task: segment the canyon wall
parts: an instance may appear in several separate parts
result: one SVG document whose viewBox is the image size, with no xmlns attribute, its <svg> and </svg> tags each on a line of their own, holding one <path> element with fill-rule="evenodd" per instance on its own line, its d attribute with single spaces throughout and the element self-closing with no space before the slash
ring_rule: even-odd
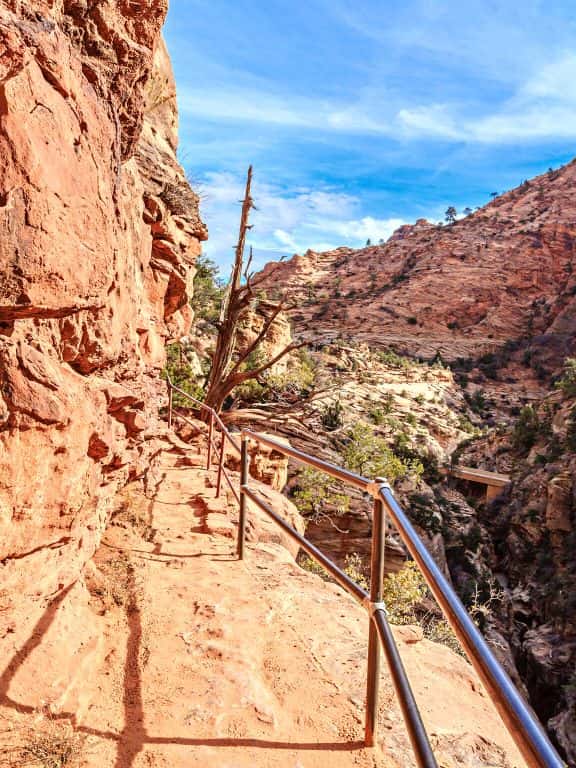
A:
<svg viewBox="0 0 576 768">
<path fill-rule="evenodd" d="M 576 161 L 528 181 L 453 224 L 443 226 L 420 220 L 414 225 L 400 227 L 387 242 L 359 249 L 339 248 L 322 254 L 311 251 L 280 263 L 267 264 L 261 275 L 271 288 L 285 288 L 290 299 L 298 306 L 291 312 L 297 334 L 306 340 L 327 342 L 339 336 L 365 342 L 376 347 L 394 346 L 398 350 L 429 359 L 440 353 L 445 360 L 473 357 L 495 352 L 511 341 L 523 342 L 534 360 L 550 371 L 559 369 L 565 356 L 576 352 L 576 271 L 574 267 L 576 248 L 575 202 L 576 166 Z"/>
<path fill-rule="evenodd" d="M 191 321 L 189 299 L 195 261 L 207 232 L 198 214 L 198 201 L 176 159 L 177 123 L 174 79 L 160 32 L 167 9 L 167 0 L 150 0 L 89 3 L 84 0 L 51 0 L 23 3 L 15 0 L 0 3 L 0 582 L 4 621 L 0 635 L 10 630 L 10 611 L 16 596 L 31 623 L 51 594 L 74 582 L 99 543 L 115 491 L 130 478 L 143 473 L 156 449 L 155 436 L 163 429 L 156 418 L 164 394 L 158 374 L 164 362 L 164 342 L 187 331 Z"/>
</svg>

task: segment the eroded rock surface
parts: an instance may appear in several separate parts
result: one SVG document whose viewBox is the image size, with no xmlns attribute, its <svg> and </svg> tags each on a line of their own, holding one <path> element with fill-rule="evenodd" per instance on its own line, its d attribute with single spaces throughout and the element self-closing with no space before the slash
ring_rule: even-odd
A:
<svg viewBox="0 0 576 768">
<path fill-rule="evenodd" d="M 329 340 L 340 334 L 380 347 L 389 345 L 429 359 L 439 352 L 445 360 L 474 357 L 500 349 L 506 342 L 531 337 L 530 350 L 536 361 L 549 370 L 558 370 L 566 354 L 573 354 L 576 328 L 574 249 L 576 230 L 574 223 L 574 187 L 576 183 L 576 165 L 574 161 L 564 167 L 534 178 L 452 225 L 438 226 L 421 219 L 413 226 L 402 226 L 386 243 L 357 250 L 342 248 L 323 253 L 309 252 L 286 261 L 267 265 L 260 276 L 269 277 L 269 287 L 283 287 L 298 306 L 292 313 L 297 332 L 312 340 Z"/>
<path fill-rule="evenodd" d="M 23 3 L 16 0 L 0 4 L 0 582 L 6 600 L 0 634 L 10 632 L 13 601 L 27 604 L 24 622 L 34 623 L 51 595 L 73 583 L 97 546 L 110 512 L 110 498 L 127 478 L 143 473 L 155 449 L 155 418 L 160 400 L 159 375 L 166 339 L 186 331 L 191 320 L 188 302 L 195 259 L 207 234 L 198 214 L 198 201 L 175 158 L 177 125 L 174 82 L 160 32 L 167 8 L 166 0 L 90 3 L 80 0 Z"/>
</svg>

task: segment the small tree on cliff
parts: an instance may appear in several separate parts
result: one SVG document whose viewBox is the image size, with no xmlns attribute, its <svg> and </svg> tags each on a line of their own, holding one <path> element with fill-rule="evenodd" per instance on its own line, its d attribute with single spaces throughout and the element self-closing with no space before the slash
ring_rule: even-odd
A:
<svg viewBox="0 0 576 768">
<path fill-rule="evenodd" d="M 450 224 L 454 224 L 456 220 L 457 212 L 456 208 L 453 206 L 449 206 L 445 213 L 445 220 Z"/>
<path fill-rule="evenodd" d="M 251 343 L 241 349 L 238 348 L 238 331 L 242 320 L 249 310 L 257 311 L 260 301 L 256 291 L 262 282 L 262 278 L 255 280 L 250 270 L 252 259 L 252 249 L 245 267 L 244 259 L 246 236 L 249 229 L 249 216 L 254 204 L 251 194 L 252 165 L 248 170 L 245 194 L 242 207 L 239 236 L 235 251 L 235 258 L 230 281 L 226 289 L 218 323 L 218 336 L 206 387 L 205 403 L 217 411 L 221 410 L 226 399 L 236 387 L 250 379 L 257 379 L 267 370 L 291 351 L 304 345 L 297 342 L 291 343 L 270 359 L 264 358 L 261 349 L 262 342 L 266 339 L 275 320 L 282 311 L 287 308 L 284 298 L 277 303 L 266 301 L 262 328 Z M 267 276 L 268 283 L 271 275 L 270 271 Z"/>
</svg>

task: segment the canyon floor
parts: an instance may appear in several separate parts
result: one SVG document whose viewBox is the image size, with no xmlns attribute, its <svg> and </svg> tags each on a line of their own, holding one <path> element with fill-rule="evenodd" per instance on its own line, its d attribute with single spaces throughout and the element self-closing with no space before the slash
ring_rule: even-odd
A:
<svg viewBox="0 0 576 768">
<path fill-rule="evenodd" d="M 51 602 L 30 638 L 20 638 L 14 630 L 14 655 L 0 679 L 0 722 L 5 754 L 13 754 L 15 762 L 0 765 L 35 765 L 34 761 L 17 762 L 47 723 L 62 735 L 65 722 L 70 725 L 69 739 L 80 749 L 78 765 L 123 768 L 150 766 L 292 766 L 298 768 L 361 766 L 379 767 L 413 765 L 410 749 L 388 677 L 384 677 L 381 696 L 379 745 L 374 749 L 363 748 L 363 709 L 367 627 L 365 613 L 339 588 L 298 567 L 280 539 L 263 520 L 255 522 L 245 561 L 239 562 L 235 553 L 236 506 L 232 497 L 215 499 L 215 472 L 202 470 L 200 453 L 182 448 L 160 454 L 154 488 L 127 488 L 120 508 L 86 574 L 86 584 L 65 590 Z M 418 627 L 402 627 L 394 630 L 441 766 L 519 766 L 523 764 L 469 665 L 445 647 L 424 640 Z"/>
</svg>

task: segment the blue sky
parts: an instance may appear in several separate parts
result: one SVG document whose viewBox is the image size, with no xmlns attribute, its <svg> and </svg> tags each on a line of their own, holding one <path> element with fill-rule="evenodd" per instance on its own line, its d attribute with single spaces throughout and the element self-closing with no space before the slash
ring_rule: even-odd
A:
<svg viewBox="0 0 576 768">
<path fill-rule="evenodd" d="M 570 160 L 576 152 L 576 8 L 572 0 L 466 0 L 265 0 L 171 0 L 165 35 L 175 71 L 180 109 L 180 158 L 202 196 L 202 212 L 212 235 L 204 251 L 227 270 L 237 234 L 239 206 L 247 164 L 254 164 L 256 211 L 250 238 L 260 263 L 284 254 L 346 245 L 357 246 L 389 236 L 398 225 L 423 217 L 438 221 L 448 205 L 475 207 L 489 201 L 491 191 L 503 192 L 529 177 Z"/>
</svg>

